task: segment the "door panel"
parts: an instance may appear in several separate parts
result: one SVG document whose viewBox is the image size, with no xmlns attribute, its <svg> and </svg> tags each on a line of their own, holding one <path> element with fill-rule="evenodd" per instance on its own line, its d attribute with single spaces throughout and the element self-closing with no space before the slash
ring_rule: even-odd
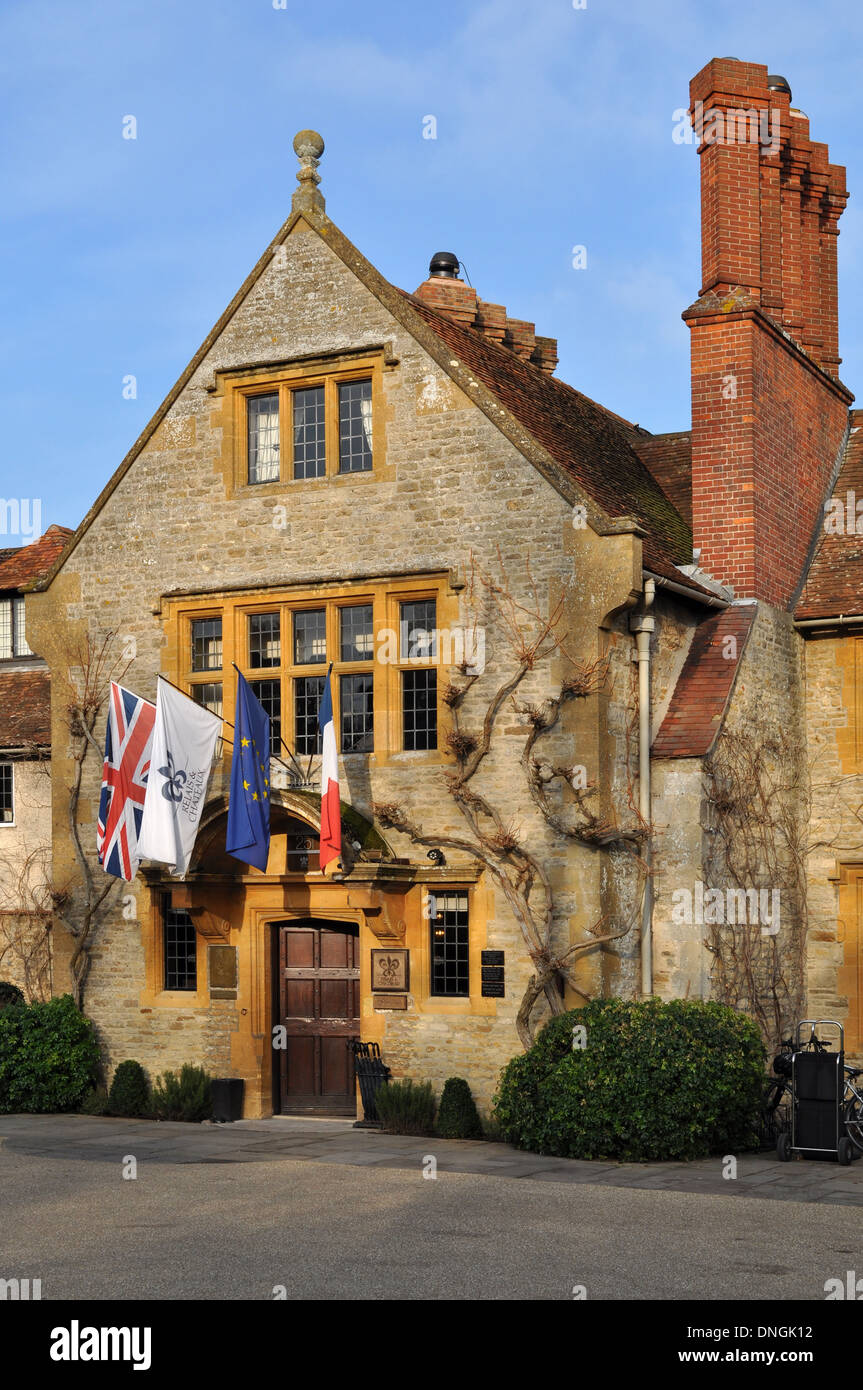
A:
<svg viewBox="0 0 863 1390">
<path fill-rule="evenodd" d="M 314 1039 L 310 1037 L 288 1037 L 285 1053 L 287 1076 L 287 1094 L 304 1095 L 314 1093 L 315 1075 Z"/>
<path fill-rule="evenodd" d="M 347 924 L 311 920 L 305 923 L 278 927 L 279 992 L 278 997 L 279 1021 L 286 1029 L 287 1045 L 281 1056 L 280 1098 L 282 1112 L 295 1113 L 354 1114 L 356 1110 L 353 1056 L 346 1045 L 350 1039 L 359 1037 L 359 964 L 357 931 Z"/>
</svg>

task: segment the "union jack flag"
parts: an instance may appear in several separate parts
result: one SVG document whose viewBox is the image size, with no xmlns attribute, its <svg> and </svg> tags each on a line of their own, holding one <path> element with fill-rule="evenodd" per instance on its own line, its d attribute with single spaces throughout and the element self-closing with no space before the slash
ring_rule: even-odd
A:
<svg viewBox="0 0 863 1390">
<path fill-rule="evenodd" d="M 156 707 L 112 681 L 111 687 L 97 833 L 97 849 L 99 861 L 105 872 L 128 881 L 134 880 L 140 860 L 137 852 L 138 838 L 149 771 Z"/>
</svg>

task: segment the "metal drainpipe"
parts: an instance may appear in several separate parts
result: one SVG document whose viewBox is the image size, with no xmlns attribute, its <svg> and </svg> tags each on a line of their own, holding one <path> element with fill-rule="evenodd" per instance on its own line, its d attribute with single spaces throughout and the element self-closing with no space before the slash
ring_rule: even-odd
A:
<svg viewBox="0 0 863 1390">
<path fill-rule="evenodd" d="M 650 745 L 650 640 L 655 628 L 655 619 L 651 612 L 655 594 L 655 581 L 651 576 L 644 579 L 643 602 L 640 611 L 631 617 L 630 626 L 636 637 L 636 658 L 639 670 L 639 812 L 645 823 L 651 826 Z M 653 994 L 652 881 L 648 872 L 644 886 L 641 925 L 641 997 L 646 998 Z M 651 863 L 651 847 L 649 833 L 642 852 L 649 870 Z"/>
</svg>

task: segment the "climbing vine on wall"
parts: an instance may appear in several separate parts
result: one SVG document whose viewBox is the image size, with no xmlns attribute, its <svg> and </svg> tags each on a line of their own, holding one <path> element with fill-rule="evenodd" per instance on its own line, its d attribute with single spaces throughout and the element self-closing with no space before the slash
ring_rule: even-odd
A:
<svg viewBox="0 0 863 1390">
<path fill-rule="evenodd" d="M 545 823 L 561 836 L 612 855 L 628 854 L 642 890 L 649 870 L 640 851 L 648 832 L 630 797 L 623 823 L 612 808 L 600 805 L 596 785 L 581 785 L 578 766 L 556 762 L 543 751 L 547 737 L 558 728 L 565 705 L 597 694 L 607 682 L 607 662 L 601 658 L 587 663 L 567 656 L 562 629 L 563 600 L 549 606 L 542 601 L 527 564 L 525 603 L 516 600 L 501 560 L 499 578 L 472 564 L 467 603 L 475 618 L 481 604 L 490 613 L 511 665 L 489 700 L 480 702 L 475 689 L 479 676 L 464 663 L 454 671 L 443 696 L 452 720 L 446 744 L 456 763 L 446 774 L 447 788 L 463 820 L 466 833 L 460 835 L 428 833 L 397 803 L 374 803 L 372 810 L 381 825 L 399 830 L 417 845 L 462 851 L 480 863 L 503 893 L 519 926 L 534 973 L 529 977 L 515 1022 L 523 1046 L 527 1049 L 534 1039 L 534 1008 L 542 997 L 553 1016 L 565 1011 L 562 982 L 584 999 L 589 998 L 574 971 L 581 954 L 629 934 L 638 916 L 638 908 L 614 921 L 599 919 L 583 940 L 563 946 L 554 941 L 554 894 L 547 866 L 523 829 L 507 818 L 506 811 L 478 789 L 475 781 L 493 746 L 498 719 L 506 712 L 520 716 L 527 734 L 520 764 L 531 800 Z M 537 702 L 516 699 L 529 674 L 558 654 L 564 658 L 568 672 L 552 693 Z"/>
<path fill-rule="evenodd" d="M 757 1021 L 768 1047 L 775 1047 L 801 1016 L 805 993 L 805 964 L 807 925 L 806 863 L 808 826 L 809 780 L 802 739 L 790 728 L 779 737 L 752 726 L 724 732 L 713 753 L 705 761 L 705 794 L 710 810 L 709 824 L 713 843 L 705 873 L 711 885 L 737 891 L 737 904 L 743 905 L 742 893 L 749 893 L 746 912 L 724 913 L 722 921 L 707 922 L 706 946 L 713 956 L 712 980 L 715 999 L 746 1012 Z M 756 903 L 768 912 L 750 910 Z M 774 902 L 778 909 L 778 920 L 774 920 Z"/>
</svg>

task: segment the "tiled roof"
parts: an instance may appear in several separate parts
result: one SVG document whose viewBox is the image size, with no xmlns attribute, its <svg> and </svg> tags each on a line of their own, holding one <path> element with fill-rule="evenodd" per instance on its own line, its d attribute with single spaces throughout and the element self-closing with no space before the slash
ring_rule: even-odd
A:
<svg viewBox="0 0 863 1390">
<path fill-rule="evenodd" d="M 14 589 L 45 575 L 54 563 L 73 533 L 67 528 L 51 524 L 37 542 L 16 549 L 0 551 L 0 589 Z"/>
<path fill-rule="evenodd" d="M 691 436 L 688 431 L 636 438 L 633 442 L 636 451 L 644 464 L 690 527 L 692 523 L 692 453 Z"/>
<path fill-rule="evenodd" d="M 757 609 L 755 603 L 729 607 L 704 620 L 696 629 L 668 710 L 652 746 L 652 755 L 657 758 L 702 757 L 709 752 L 719 730 L 738 667 Z M 736 639 L 736 655 L 731 658 L 726 640 L 729 636 Z"/>
<path fill-rule="evenodd" d="M 44 670 L 0 672 L 0 749 L 21 748 L 31 743 L 46 747 L 50 745 L 50 674 Z"/>
<path fill-rule="evenodd" d="M 842 503 L 841 530 L 835 534 L 823 528 L 802 594 L 795 609 L 794 617 L 799 620 L 863 614 L 863 509 L 858 517 L 856 509 L 858 500 L 863 502 L 863 411 L 852 411 L 851 416 L 851 430 L 839 476 L 833 490 L 833 497 Z M 849 510 L 849 492 L 852 496 Z M 829 511 L 824 520 L 829 521 Z"/>
<path fill-rule="evenodd" d="M 643 560 L 646 568 L 698 592 L 704 592 L 700 585 L 684 576 L 675 566 L 692 562 L 692 541 L 689 526 L 643 463 L 632 441 L 642 438 L 636 428 L 571 387 L 470 328 L 462 326 L 413 295 L 404 294 L 409 303 L 451 350 L 570 476 L 611 517 L 633 516 L 644 527 Z"/>
</svg>

